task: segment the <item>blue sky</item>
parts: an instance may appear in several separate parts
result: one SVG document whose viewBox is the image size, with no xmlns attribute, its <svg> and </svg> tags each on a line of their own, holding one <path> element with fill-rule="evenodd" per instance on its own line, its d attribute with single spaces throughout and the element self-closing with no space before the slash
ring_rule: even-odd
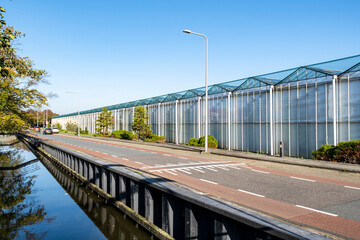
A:
<svg viewBox="0 0 360 240">
<path fill-rule="evenodd" d="M 206 34 L 209 40 L 209 84 L 218 83 L 344 57 L 360 54 L 359 46 L 360 32 L 358 25 L 360 21 L 360 1 L 356 0 L 279 1 L 275 0 L 232 1 L 160 0 L 104 1 L 78 0 L 74 1 L 16 0 L 2 0 L 1 4 L 6 10 L 5 17 L 8 23 L 27 35 L 20 40 L 19 51 L 22 56 L 28 56 L 34 61 L 37 68 L 44 69 L 49 73 L 48 80 L 51 84 L 39 87 L 44 93 L 53 92 L 59 96 L 50 100 L 50 109 L 59 114 L 77 112 L 77 96 L 65 92 L 70 91 L 77 92 L 80 99 L 80 110 L 84 110 L 156 96 L 204 86 L 205 50 L 205 43 L 202 37 L 181 33 L 185 29 Z"/>
</svg>

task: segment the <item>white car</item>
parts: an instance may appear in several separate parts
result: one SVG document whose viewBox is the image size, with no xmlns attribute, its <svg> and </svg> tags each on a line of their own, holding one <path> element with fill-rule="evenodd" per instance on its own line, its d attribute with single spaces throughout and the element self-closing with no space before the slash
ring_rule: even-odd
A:
<svg viewBox="0 0 360 240">
<path fill-rule="evenodd" d="M 58 133 L 59 133 L 59 129 L 55 127 L 51 128 L 51 130 L 53 134 Z"/>
</svg>

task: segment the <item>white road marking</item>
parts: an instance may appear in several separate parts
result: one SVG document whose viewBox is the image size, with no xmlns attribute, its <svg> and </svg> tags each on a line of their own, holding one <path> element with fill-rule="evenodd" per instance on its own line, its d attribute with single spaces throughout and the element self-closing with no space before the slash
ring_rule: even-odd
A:
<svg viewBox="0 0 360 240">
<path fill-rule="evenodd" d="M 117 157 L 119 156 L 113 155 L 110 156 Z"/>
<path fill-rule="evenodd" d="M 180 171 L 191 175 L 191 172 L 186 171 L 182 169 L 176 169 Z"/>
<path fill-rule="evenodd" d="M 345 186 L 343 187 L 353 189 L 360 190 L 360 188 L 349 186 Z"/>
<path fill-rule="evenodd" d="M 212 171 L 216 172 L 219 171 L 212 168 L 212 167 L 204 166 L 204 168 Z"/>
<path fill-rule="evenodd" d="M 227 170 L 230 170 L 226 168 L 221 166 L 216 166 L 216 167 L 221 169 L 229 171 Z"/>
<path fill-rule="evenodd" d="M 194 167 L 193 168 L 189 168 L 191 169 L 202 173 L 206 173 L 205 172 Z"/>
<path fill-rule="evenodd" d="M 136 161 L 134 162 L 142 165 L 143 165 L 143 163 Z"/>
<path fill-rule="evenodd" d="M 199 179 L 202 181 L 213 184 L 218 185 L 218 183 L 207 180 L 203 179 Z"/>
<path fill-rule="evenodd" d="M 188 160 L 188 158 L 184 157 L 179 157 L 177 158 Z"/>
<path fill-rule="evenodd" d="M 148 167 L 146 168 L 153 168 L 164 167 L 175 166 L 173 167 L 182 166 L 197 165 L 204 165 L 204 162 L 187 162 L 189 163 L 174 164 L 170 165 L 156 164 L 154 166 Z M 224 163 L 222 162 L 206 162 L 209 164 Z M 217 165 L 212 165 L 215 166 Z"/>
<path fill-rule="evenodd" d="M 299 205 L 295 205 L 298 207 L 313 211 L 321 213 L 332 216 L 337 217 L 335 216 L 339 216 L 338 215 L 322 211 L 314 209 Z"/>
<path fill-rule="evenodd" d="M 244 190 L 238 189 L 238 191 L 252 195 L 260 197 L 265 197 L 265 196 L 258 194 L 250 192 Z"/>
<path fill-rule="evenodd" d="M 161 154 L 165 156 L 171 157 L 171 155 L 167 154 Z"/>
<path fill-rule="evenodd" d="M 270 174 L 271 173 L 263 171 L 251 169 L 252 171 L 266 174 Z"/>
<path fill-rule="evenodd" d="M 300 180 L 312 182 L 317 182 L 314 180 L 308 179 L 295 177 L 291 176 L 290 177 L 290 178 Z"/>
<path fill-rule="evenodd" d="M 171 172 L 171 170 L 164 170 L 164 171 L 173 175 L 178 175 L 175 173 Z"/>
<path fill-rule="evenodd" d="M 123 160 L 128 161 L 130 160 L 126 158 L 122 158 Z"/>
<path fill-rule="evenodd" d="M 108 155 L 110 154 L 103 152 L 102 151 L 103 154 Z"/>
<path fill-rule="evenodd" d="M 230 166 L 230 164 L 228 167 L 239 170 L 241 170 L 241 169 L 234 166 Z"/>
</svg>

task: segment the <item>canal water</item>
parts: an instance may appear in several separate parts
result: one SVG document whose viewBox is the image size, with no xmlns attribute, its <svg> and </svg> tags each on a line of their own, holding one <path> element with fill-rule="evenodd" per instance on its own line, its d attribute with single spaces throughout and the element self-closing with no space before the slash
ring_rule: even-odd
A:
<svg viewBox="0 0 360 240">
<path fill-rule="evenodd" d="M 132 221 L 126 218 L 123 213 L 109 205 L 85 188 L 81 187 L 75 180 L 45 160 L 40 162 L 26 147 L 22 142 L 11 146 L 0 146 L 0 202 L 1 206 L 0 219 L 0 239 L 125 239 L 151 239 L 150 235 L 141 229 Z"/>
</svg>

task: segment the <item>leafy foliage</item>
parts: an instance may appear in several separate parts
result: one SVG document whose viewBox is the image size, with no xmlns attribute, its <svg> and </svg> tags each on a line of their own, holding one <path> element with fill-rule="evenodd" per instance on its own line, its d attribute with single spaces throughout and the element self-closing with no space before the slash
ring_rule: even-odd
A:
<svg viewBox="0 0 360 240">
<path fill-rule="evenodd" d="M 186 145 L 193 146 L 199 146 L 204 147 L 205 145 L 205 136 L 203 136 L 198 139 L 192 137 Z M 208 135 L 208 147 L 211 148 L 216 148 L 218 147 L 218 143 L 216 139 L 212 135 Z"/>
<path fill-rule="evenodd" d="M 67 122 L 65 126 L 66 130 L 69 132 L 77 132 L 77 128 L 78 128 L 77 124 L 74 122 Z"/>
<path fill-rule="evenodd" d="M 155 134 L 151 134 L 150 138 L 145 139 L 144 141 L 147 142 L 153 142 L 164 143 L 165 141 L 165 137 L 163 136 L 159 136 Z"/>
<path fill-rule="evenodd" d="M 102 111 L 99 115 L 96 121 L 96 132 L 104 136 L 109 134 L 109 127 L 112 126 L 113 122 L 112 114 L 105 106 L 103 109 L 102 107 Z"/>
<path fill-rule="evenodd" d="M 124 130 L 118 130 L 113 132 L 112 131 L 111 137 L 117 138 L 119 139 L 123 139 L 132 140 L 136 138 L 136 135 L 132 132 Z"/>
<path fill-rule="evenodd" d="M 342 142 L 338 143 L 337 146 L 327 145 L 322 145 L 319 149 L 312 152 L 314 159 L 329 161 L 334 161 L 348 163 L 356 164 L 360 164 L 360 140 L 352 140 L 354 141 Z"/>
<path fill-rule="evenodd" d="M 136 106 L 134 110 L 134 119 L 132 125 L 132 130 L 137 134 L 138 138 L 143 139 L 148 138 L 151 136 L 152 132 L 151 128 L 151 124 L 149 124 L 149 114 L 145 109 L 143 106 Z"/>
<path fill-rule="evenodd" d="M 30 107 L 39 107 L 47 103 L 47 98 L 39 91 L 35 87 L 40 83 L 45 83 L 44 78 L 46 74 L 45 70 L 34 69 L 33 62 L 27 57 L 19 57 L 13 43 L 19 38 L 24 36 L 24 34 L 16 30 L 11 26 L 7 25 L 3 15 L 6 10 L 0 6 L 0 120 L 7 120 L 7 124 L 1 124 L 0 132 L 6 132 L 19 131 L 27 118 L 26 109 Z"/>
</svg>

